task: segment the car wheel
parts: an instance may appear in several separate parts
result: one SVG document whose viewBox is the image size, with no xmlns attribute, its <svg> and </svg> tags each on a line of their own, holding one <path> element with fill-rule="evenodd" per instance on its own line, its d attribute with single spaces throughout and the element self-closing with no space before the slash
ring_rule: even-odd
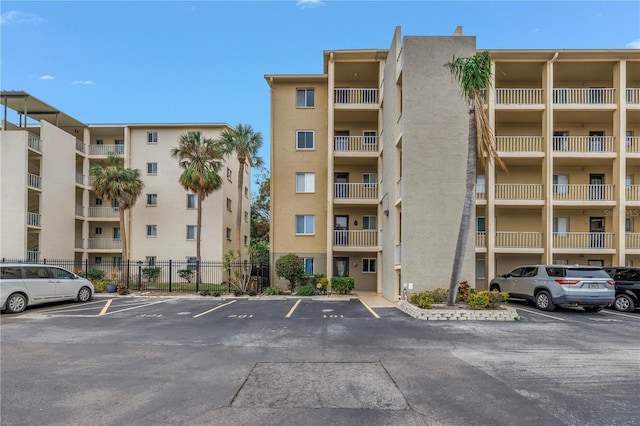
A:
<svg viewBox="0 0 640 426">
<path fill-rule="evenodd" d="M 548 291 L 543 290 L 536 294 L 535 299 L 535 304 L 538 309 L 546 311 L 551 311 L 555 310 L 555 306 Z"/>
<path fill-rule="evenodd" d="M 25 310 L 27 305 L 27 301 L 26 297 L 22 294 L 18 293 L 14 293 L 7 298 L 6 305 L 6 310 L 10 313 L 19 313 Z"/>
<path fill-rule="evenodd" d="M 491 284 L 490 289 L 488 290 L 493 291 L 498 291 L 499 293 L 500 289 L 500 286 L 497 284 Z"/>
<path fill-rule="evenodd" d="M 587 312 L 599 312 L 604 308 L 600 306 L 588 306 L 583 309 Z"/>
<path fill-rule="evenodd" d="M 85 286 L 80 289 L 78 295 L 78 301 L 81 302 L 86 302 L 90 299 L 91 295 L 91 290 L 87 287 Z"/>
<path fill-rule="evenodd" d="M 614 308 L 619 311 L 626 312 L 633 312 L 635 309 L 635 305 L 633 300 L 627 295 L 622 294 L 617 296 L 614 303 Z"/>
</svg>

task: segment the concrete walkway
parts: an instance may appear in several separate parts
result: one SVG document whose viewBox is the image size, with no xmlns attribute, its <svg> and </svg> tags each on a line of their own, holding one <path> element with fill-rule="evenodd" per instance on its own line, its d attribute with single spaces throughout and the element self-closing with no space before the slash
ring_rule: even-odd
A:
<svg viewBox="0 0 640 426">
<path fill-rule="evenodd" d="M 358 291 L 351 294 L 356 295 L 371 308 L 377 308 L 396 307 L 397 303 L 388 300 L 374 291 Z"/>
</svg>

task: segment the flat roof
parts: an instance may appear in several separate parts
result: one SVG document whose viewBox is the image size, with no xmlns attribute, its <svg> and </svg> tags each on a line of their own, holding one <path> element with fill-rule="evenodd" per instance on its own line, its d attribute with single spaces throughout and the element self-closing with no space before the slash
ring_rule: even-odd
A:
<svg viewBox="0 0 640 426">
<path fill-rule="evenodd" d="M 86 127 L 86 124 L 74 118 L 54 107 L 23 91 L 0 91 L 0 104 L 4 105 L 20 114 L 38 121 L 46 121 L 58 127 Z"/>
</svg>

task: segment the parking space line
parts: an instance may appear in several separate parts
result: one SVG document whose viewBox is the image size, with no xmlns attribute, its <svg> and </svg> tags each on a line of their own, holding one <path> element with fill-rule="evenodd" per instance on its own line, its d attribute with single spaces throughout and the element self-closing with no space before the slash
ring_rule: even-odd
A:
<svg viewBox="0 0 640 426">
<path fill-rule="evenodd" d="M 361 299 L 359 297 L 360 302 L 364 305 L 375 318 L 380 318 L 380 316 L 369 306 Z"/>
<path fill-rule="evenodd" d="M 236 299 L 229 302 L 218 306 L 214 308 L 207 311 L 203 312 L 199 314 L 194 315 L 193 318 L 197 318 L 201 316 L 205 315 L 223 307 L 224 307 L 236 302 L 238 300 Z"/>
<path fill-rule="evenodd" d="M 108 315 L 112 314 L 140 308 L 150 306 L 157 304 L 168 302 L 168 301 L 172 299 L 165 299 L 167 300 L 163 300 L 151 303 L 139 305 L 122 309 L 116 311 L 108 312 L 104 313 L 104 315 Z"/>
<path fill-rule="evenodd" d="M 105 304 L 105 305 L 101 311 L 98 315 L 99 316 L 101 316 L 105 314 L 110 306 L 113 300 L 114 299 L 109 299 Z"/>
<path fill-rule="evenodd" d="M 285 317 L 286 318 L 290 318 L 293 313 L 300 303 L 301 303 L 302 299 L 298 299 L 297 301 L 287 314 Z"/>
<path fill-rule="evenodd" d="M 35 313 L 39 314 L 52 312 L 70 310 L 74 310 L 74 308 L 69 306 L 70 305 L 67 305 L 63 306 L 58 306 L 58 307 L 41 310 L 35 311 L 29 313 Z M 80 309 L 90 309 L 88 308 L 83 308 L 89 305 L 100 303 L 104 302 L 100 300 L 99 301 L 87 302 L 82 304 Z"/>
<path fill-rule="evenodd" d="M 535 311 L 530 310 L 523 308 L 518 307 L 515 309 L 520 310 L 522 310 L 529 313 L 542 316 L 545 317 L 561 321 L 566 321 L 566 319 L 545 314 Z"/>
<path fill-rule="evenodd" d="M 636 315 L 628 314 L 620 312 L 606 311 L 602 310 L 601 313 L 615 315 L 622 316 L 628 318 L 637 319 L 635 320 L 640 320 L 640 316 Z"/>
</svg>

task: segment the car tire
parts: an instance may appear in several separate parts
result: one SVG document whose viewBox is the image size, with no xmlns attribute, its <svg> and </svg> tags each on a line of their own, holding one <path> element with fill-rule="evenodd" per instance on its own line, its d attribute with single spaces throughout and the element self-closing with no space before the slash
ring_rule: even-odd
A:
<svg viewBox="0 0 640 426">
<path fill-rule="evenodd" d="M 598 312 L 602 311 L 603 307 L 601 306 L 586 306 L 588 307 L 584 307 L 585 312 Z"/>
<path fill-rule="evenodd" d="M 91 291 L 88 287 L 84 286 L 79 290 L 77 300 L 80 302 L 87 302 L 91 297 Z"/>
<path fill-rule="evenodd" d="M 10 313 L 19 313 L 25 310 L 27 305 L 27 298 L 22 294 L 18 293 L 14 293 L 9 296 L 6 301 L 5 309 Z"/>
<path fill-rule="evenodd" d="M 497 284 L 491 284 L 490 288 L 488 289 L 491 291 L 498 291 L 499 293 L 500 289 L 500 286 Z"/>
<path fill-rule="evenodd" d="M 545 311 L 551 311 L 555 310 L 555 306 L 550 295 L 548 291 L 542 290 L 535 295 L 535 304 L 537 309 Z"/>
<path fill-rule="evenodd" d="M 622 294 L 617 296 L 613 305 L 616 310 L 624 312 L 633 312 L 635 309 L 635 304 L 633 300 L 627 295 Z"/>
</svg>

